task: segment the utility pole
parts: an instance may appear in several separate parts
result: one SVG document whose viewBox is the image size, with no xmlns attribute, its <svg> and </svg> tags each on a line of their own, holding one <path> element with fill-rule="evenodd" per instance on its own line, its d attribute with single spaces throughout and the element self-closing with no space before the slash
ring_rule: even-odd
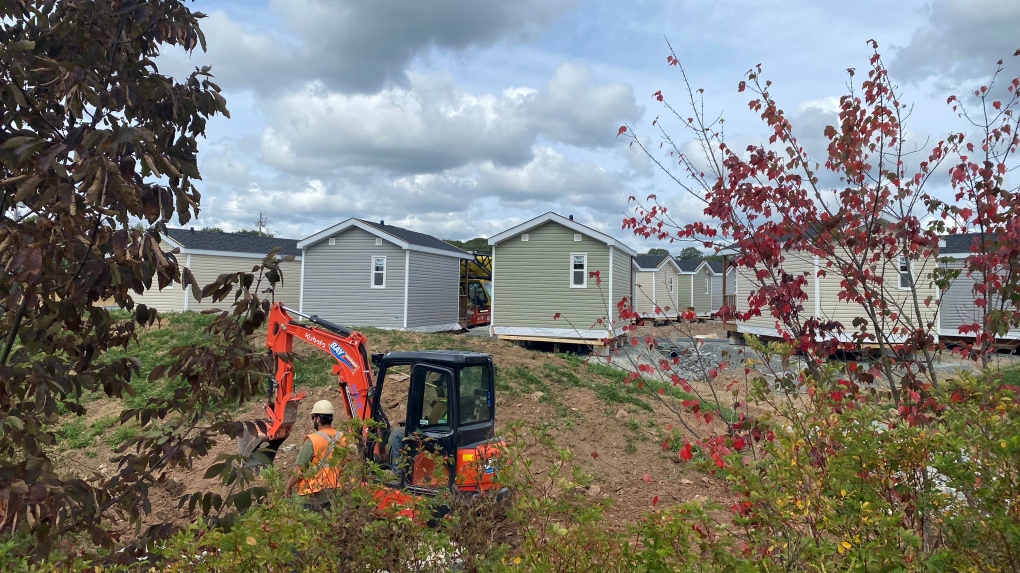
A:
<svg viewBox="0 0 1020 573">
<path fill-rule="evenodd" d="M 257 228 L 258 236 L 264 236 L 263 232 L 263 228 L 267 225 L 267 218 L 265 214 L 262 210 L 259 210 L 258 215 Z"/>
</svg>

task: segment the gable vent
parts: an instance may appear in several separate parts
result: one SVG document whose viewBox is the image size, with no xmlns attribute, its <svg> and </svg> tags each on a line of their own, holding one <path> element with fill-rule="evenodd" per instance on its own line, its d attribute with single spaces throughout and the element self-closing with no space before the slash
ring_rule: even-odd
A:
<svg viewBox="0 0 1020 573">
<path fill-rule="evenodd" d="M 382 245 L 383 244 L 383 240 L 380 238 L 376 238 L 375 241 L 375 245 L 378 246 Z"/>
<path fill-rule="evenodd" d="M 580 242 L 582 239 L 582 235 L 579 233 L 575 233 L 573 236 L 573 240 L 576 242 Z"/>
<path fill-rule="evenodd" d="M 331 246 L 335 246 L 336 242 L 336 239 L 332 237 L 328 239 L 330 240 L 329 241 L 328 244 Z"/>
<path fill-rule="evenodd" d="M 529 234 L 526 233 L 521 235 L 521 240 L 527 242 L 525 241 L 529 241 Z"/>
</svg>

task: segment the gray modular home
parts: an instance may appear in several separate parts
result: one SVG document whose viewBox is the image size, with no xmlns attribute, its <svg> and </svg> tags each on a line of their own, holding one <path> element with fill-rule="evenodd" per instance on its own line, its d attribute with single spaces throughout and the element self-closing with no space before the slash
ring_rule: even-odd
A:
<svg viewBox="0 0 1020 573">
<path fill-rule="evenodd" d="M 295 255 L 295 261 L 284 261 L 280 263 L 282 282 L 276 285 L 272 293 L 259 294 L 295 307 L 299 302 L 301 286 L 300 264 L 301 253 L 297 246 L 297 240 L 185 229 L 168 229 L 167 233 L 162 235 L 161 247 L 164 251 L 179 250 L 175 256 L 180 267 L 190 269 L 200 287 L 211 282 L 223 273 L 249 272 L 264 259 L 273 248 L 281 248 L 277 255 Z M 135 301 L 165 312 L 201 311 L 214 308 L 227 309 L 232 303 L 234 298 L 230 297 L 218 303 L 213 303 L 210 298 L 200 302 L 194 299 L 189 288 L 182 288 L 180 284 L 175 283 L 161 290 L 153 289 L 140 296 L 135 296 Z M 258 290 L 263 291 L 270 287 L 265 280 Z"/>
<path fill-rule="evenodd" d="M 959 328 L 963 325 L 982 324 L 983 310 L 975 304 L 974 286 L 980 279 L 980 274 L 972 275 L 965 270 L 965 260 L 971 253 L 971 248 L 979 239 L 979 233 L 961 233 L 943 236 L 940 242 L 939 261 L 946 269 L 961 269 L 960 274 L 940 295 L 938 326 L 940 336 L 960 338 L 974 338 L 974 333 L 961 334 Z M 1013 340 L 1020 339 L 1020 329 L 1012 329 L 1000 338 Z M 989 309 L 997 308 L 996 300 L 989 302 Z"/>
<path fill-rule="evenodd" d="M 641 319 L 662 320 L 674 320 L 678 318 L 679 309 L 686 307 L 686 301 L 690 301 L 690 281 L 685 278 L 681 281 L 680 268 L 671 255 L 639 255 L 634 257 L 634 310 Z"/>
<path fill-rule="evenodd" d="M 713 307 L 713 293 L 712 286 L 713 272 L 708 262 L 701 260 L 681 260 L 676 260 L 681 271 L 680 282 L 685 284 L 685 288 L 689 287 L 689 298 L 680 300 L 681 310 L 691 308 L 698 317 L 710 317 L 718 310 L 718 306 Z"/>
<path fill-rule="evenodd" d="M 459 330 L 459 290 L 460 260 L 474 258 L 470 254 L 432 236 L 389 225 L 351 218 L 302 240 L 296 245 L 302 252 L 300 310 L 344 325 L 431 332 Z"/>
<path fill-rule="evenodd" d="M 725 273 L 725 290 L 724 283 L 723 263 L 720 261 L 709 262 L 709 266 L 712 273 L 712 286 L 711 313 L 716 314 L 724 304 L 733 309 L 735 305 L 736 269 L 731 264 Z"/>
<path fill-rule="evenodd" d="M 490 332 L 498 337 L 508 339 L 598 343 L 605 339 L 620 336 L 624 323 L 620 320 L 617 302 L 626 297 L 633 297 L 632 257 L 637 253 L 616 239 L 565 217 L 549 212 L 491 237 L 488 242 L 493 248 L 492 310 Z"/>
</svg>

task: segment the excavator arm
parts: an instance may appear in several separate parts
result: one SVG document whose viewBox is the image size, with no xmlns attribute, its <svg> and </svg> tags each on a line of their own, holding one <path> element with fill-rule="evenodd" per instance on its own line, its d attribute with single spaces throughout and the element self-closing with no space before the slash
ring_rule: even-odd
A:
<svg viewBox="0 0 1020 573">
<path fill-rule="evenodd" d="M 294 387 L 294 367 L 290 360 L 295 340 L 299 340 L 329 355 L 334 361 L 332 372 L 337 378 L 344 409 L 351 419 L 366 420 L 370 418 L 370 394 L 373 388 L 373 379 L 366 349 L 366 339 L 362 334 L 317 317 L 302 314 L 279 303 L 273 303 L 269 314 L 266 343 L 266 349 L 275 356 L 276 365 L 274 377 L 269 387 L 264 426 L 259 428 L 259 440 L 279 444 L 288 436 L 295 421 L 297 405 L 305 396 L 305 392 L 296 393 Z M 297 323 L 290 315 L 302 316 L 308 323 Z"/>
</svg>

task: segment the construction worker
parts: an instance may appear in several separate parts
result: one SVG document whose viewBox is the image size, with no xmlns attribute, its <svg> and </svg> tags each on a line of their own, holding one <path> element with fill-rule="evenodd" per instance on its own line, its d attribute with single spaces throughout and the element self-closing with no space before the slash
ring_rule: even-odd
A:
<svg viewBox="0 0 1020 573">
<path fill-rule="evenodd" d="M 336 466 L 330 468 L 329 461 L 335 446 L 345 447 L 343 435 L 332 428 L 334 409 L 332 403 L 327 400 L 320 400 L 313 405 L 312 420 L 315 432 L 306 436 L 298 455 L 294 472 L 285 489 L 285 494 L 289 496 L 296 490 L 306 509 L 328 510 L 333 489 L 337 487 L 339 480 L 340 468 Z"/>
</svg>

